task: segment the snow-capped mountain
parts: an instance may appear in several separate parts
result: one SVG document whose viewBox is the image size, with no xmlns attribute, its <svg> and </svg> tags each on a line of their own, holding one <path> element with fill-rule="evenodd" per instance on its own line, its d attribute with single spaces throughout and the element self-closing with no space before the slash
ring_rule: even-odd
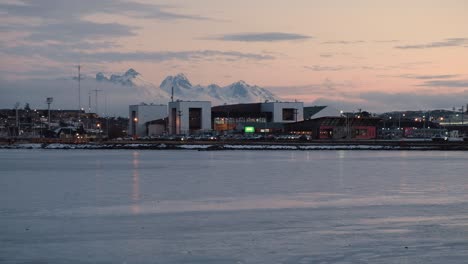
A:
<svg viewBox="0 0 468 264">
<path fill-rule="evenodd" d="M 250 101 L 258 101 L 259 98 L 263 99 L 262 101 L 268 100 L 269 101 L 274 101 L 278 99 L 274 94 L 267 90 L 263 88 L 256 86 L 251 86 L 243 81 L 239 81 L 232 84 L 224 88 L 226 89 L 225 93 L 227 97 L 236 100 L 243 100 L 247 98 Z"/>
<path fill-rule="evenodd" d="M 102 72 L 97 73 L 96 75 L 96 79 L 97 81 L 106 82 L 110 82 L 116 84 L 120 84 L 129 86 L 133 86 L 135 78 L 140 74 L 133 69 L 130 69 L 127 71 L 122 75 L 120 75 L 112 74 L 109 78 L 105 76 Z"/>
<path fill-rule="evenodd" d="M 141 78 L 141 74 L 131 68 L 132 69 L 127 70 L 123 75 L 113 74 L 107 77 L 104 73 L 100 72 L 96 74 L 96 81 L 100 83 L 110 85 L 115 88 L 111 90 L 120 90 L 125 87 L 126 93 L 133 93 L 133 96 L 137 98 L 140 102 L 142 101 L 149 100 L 160 103 L 166 102 L 169 98 L 166 93 L 162 91 L 151 83 L 146 81 Z"/>
<path fill-rule="evenodd" d="M 72 77 L 33 79 L 0 83 L 0 101 L 9 102 L 21 97 L 25 101 L 40 108 L 44 106 L 45 96 L 53 96 L 54 100 L 52 105 L 53 109 L 76 109 L 83 108 L 88 112 L 97 113 L 102 116 L 128 116 L 128 106 L 142 102 L 167 105 L 171 98 L 171 90 L 174 86 L 174 100 L 198 100 L 211 101 L 213 106 L 225 104 L 248 103 L 280 100 L 279 98 L 267 90 L 257 86 L 253 86 L 241 81 L 222 87 L 216 84 L 204 85 L 193 85 L 184 74 L 179 74 L 165 78 L 160 84 L 155 84 L 147 80 L 144 75 L 131 69 L 123 73 L 99 73 L 94 76 L 81 74 L 80 85 L 76 76 Z M 33 91 L 41 91 L 44 96 L 38 96 Z M 3 92 L 2 89 L 8 89 L 9 92 Z"/>
<path fill-rule="evenodd" d="M 150 82 L 146 81 L 142 75 L 133 69 L 130 69 L 122 75 L 113 74 L 108 78 L 102 73 L 96 74 L 96 80 L 100 82 L 106 82 L 135 88 L 139 91 L 145 93 L 147 100 L 160 103 L 166 103 L 170 100 L 172 89 L 174 93 L 174 100 L 198 100 L 211 101 L 212 105 L 259 102 L 281 100 L 275 95 L 266 89 L 256 86 L 252 86 L 243 81 L 239 81 L 230 85 L 223 87 L 215 84 L 211 84 L 207 86 L 197 85 L 193 86 L 184 74 L 180 73 L 174 76 L 169 76 L 164 79 L 158 87 Z"/>
<path fill-rule="evenodd" d="M 187 91 L 192 89 L 192 85 L 185 75 L 181 73 L 175 76 L 169 76 L 164 79 L 160 85 L 160 88 L 168 93 L 171 93 L 172 86 L 174 89 L 174 94 L 182 95 L 185 91 L 185 94 Z"/>
</svg>

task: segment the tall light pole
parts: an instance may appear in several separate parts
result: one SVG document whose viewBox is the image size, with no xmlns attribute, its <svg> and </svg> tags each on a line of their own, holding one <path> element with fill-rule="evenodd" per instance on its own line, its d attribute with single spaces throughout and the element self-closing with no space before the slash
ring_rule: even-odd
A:
<svg viewBox="0 0 468 264">
<path fill-rule="evenodd" d="M 50 105 L 53 101 L 53 97 L 48 97 L 46 100 L 47 105 L 48 103 L 48 126 L 50 130 L 50 118 L 51 120 L 50 111 Z"/>
<path fill-rule="evenodd" d="M 106 135 L 108 141 L 109 139 L 109 118 L 110 117 L 106 116 Z"/>
<path fill-rule="evenodd" d="M 406 116 L 405 115 L 404 112 L 402 115 L 400 112 L 399 118 L 399 122 L 398 129 L 401 130 L 401 118 Z"/>
<path fill-rule="evenodd" d="M 79 65 L 77 66 L 78 70 L 78 107 L 79 113 L 80 115 L 81 107 L 81 88 L 80 84 L 81 78 L 81 65 Z"/>
<path fill-rule="evenodd" d="M 98 92 L 100 92 L 103 90 L 100 90 L 96 88 L 97 89 L 92 90 L 95 92 L 95 112 L 98 116 Z"/>
<path fill-rule="evenodd" d="M 132 121 L 133 123 L 132 130 L 132 134 L 134 138 L 137 138 L 137 127 L 136 127 L 138 124 L 138 119 L 139 121 L 138 117 L 134 117 Z"/>
<path fill-rule="evenodd" d="M 404 117 L 405 117 L 405 113 L 401 114 L 400 112 L 399 118 L 399 122 L 398 126 L 399 134 L 401 130 L 402 131 L 402 130 L 401 127 L 401 118 Z M 403 136 L 403 132 L 402 132 L 401 133 L 402 137 Z"/>
<path fill-rule="evenodd" d="M 20 126 L 19 125 L 19 117 L 18 112 L 19 106 L 19 102 L 17 102 L 16 104 L 15 102 L 15 106 L 16 122 L 16 127 Z"/>
<path fill-rule="evenodd" d="M 16 122 L 16 126 L 18 136 L 19 134 L 19 130 L 20 132 L 19 125 L 19 115 L 18 110 L 19 112 L 19 107 L 20 103 L 18 101 L 16 104 L 15 102 L 15 106 Z"/>
<path fill-rule="evenodd" d="M 464 106 L 462 106 L 461 109 L 461 123 L 463 127 L 464 124 Z"/>
<path fill-rule="evenodd" d="M 345 127 L 346 139 L 348 139 L 349 135 L 349 126 L 348 128 L 349 124 L 347 123 L 349 123 L 348 119 L 348 115 L 346 112 L 345 119 Z M 340 112 L 342 116 L 345 114 L 343 110 L 340 111 Z"/>
<path fill-rule="evenodd" d="M 100 140 L 101 136 L 101 124 L 100 123 L 96 123 L 98 124 L 96 125 L 98 129 L 98 137 Z"/>
<path fill-rule="evenodd" d="M 181 120 L 182 122 L 181 118 L 182 116 L 182 112 L 180 109 L 178 112 L 178 129 L 179 129 L 178 133 L 176 131 L 176 135 L 177 134 L 182 134 L 181 129 Z"/>
<path fill-rule="evenodd" d="M 88 94 L 88 113 L 91 113 L 91 92 L 89 89 Z"/>
</svg>

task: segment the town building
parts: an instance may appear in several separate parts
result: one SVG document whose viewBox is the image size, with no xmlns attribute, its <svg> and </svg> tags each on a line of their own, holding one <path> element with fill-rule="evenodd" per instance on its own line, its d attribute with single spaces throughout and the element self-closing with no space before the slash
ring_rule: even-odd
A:
<svg viewBox="0 0 468 264">
<path fill-rule="evenodd" d="M 128 135 L 134 137 L 142 137 L 148 135 L 147 127 L 146 123 L 155 120 L 161 119 L 167 117 L 168 113 L 167 105 L 143 104 L 137 105 L 129 105 L 129 122 Z"/>
<path fill-rule="evenodd" d="M 243 131 L 245 127 L 252 127 L 257 132 L 265 133 L 280 132 L 283 130 L 283 124 L 288 123 L 293 123 L 297 121 L 302 121 L 304 117 L 303 112 L 303 102 L 266 102 L 264 103 L 253 103 L 216 106 L 212 108 L 213 128 L 216 131 L 231 131 L 238 132 Z"/>
<path fill-rule="evenodd" d="M 151 137 L 158 136 L 165 134 L 168 132 L 168 119 L 167 117 L 165 118 L 159 119 L 146 122 L 147 136 Z"/>
<path fill-rule="evenodd" d="M 377 128 L 382 119 L 371 117 L 320 117 L 322 118 L 311 119 L 300 122 L 288 124 L 285 124 L 285 132 L 310 135 L 312 139 L 373 139 L 377 138 Z"/>
<path fill-rule="evenodd" d="M 168 124 L 169 134 L 195 134 L 212 131 L 211 122 L 211 101 L 175 101 L 173 102 L 169 102 L 169 109 Z"/>
<path fill-rule="evenodd" d="M 290 123 L 299 121 L 304 119 L 303 112 L 304 107 L 302 102 L 266 102 L 261 104 L 261 112 L 267 112 L 272 113 L 272 118 L 271 122 L 278 123 Z"/>
</svg>

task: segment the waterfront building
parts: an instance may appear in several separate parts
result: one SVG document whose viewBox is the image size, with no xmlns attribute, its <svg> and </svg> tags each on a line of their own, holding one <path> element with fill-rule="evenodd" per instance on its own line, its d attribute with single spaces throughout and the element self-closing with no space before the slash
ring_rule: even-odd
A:
<svg viewBox="0 0 468 264">
<path fill-rule="evenodd" d="M 160 119 L 167 117 L 168 112 L 167 105 L 143 104 L 137 105 L 129 105 L 129 122 L 128 135 L 134 137 L 142 137 L 148 135 L 147 126 L 147 122 Z"/>
<path fill-rule="evenodd" d="M 212 130 L 211 123 L 211 101 L 175 101 L 173 102 L 169 102 L 168 112 L 169 112 L 168 120 L 168 124 L 169 134 L 196 134 L 205 132 L 209 132 Z"/>
<path fill-rule="evenodd" d="M 216 131 L 243 131 L 245 127 L 252 127 L 255 132 L 266 133 L 275 132 L 279 132 L 283 130 L 283 124 L 288 123 L 292 123 L 303 120 L 304 116 L 303 111 L 304 107 L 302 102 L 266 102 L 264 103 L 259 103 L 237 104 L 216 106 L 212 108 L 213 128 Z"/>
<path fill-rule="evenodd" d="M 285 131 L 290 133 L 310 135 L 312 139 L 373 139 L 377 138 L 377 131 L 378 125 L 381 120 L 380 118 L 368 117 L 320 117 L 322 118 L 311 119 L 289 124 L 285 124 Z"/>
</svg>

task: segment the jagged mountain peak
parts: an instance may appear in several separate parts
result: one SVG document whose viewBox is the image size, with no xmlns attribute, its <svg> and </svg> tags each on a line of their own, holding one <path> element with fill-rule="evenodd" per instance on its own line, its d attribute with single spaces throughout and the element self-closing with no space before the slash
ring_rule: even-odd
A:
<svg viewBox="0 0 468 264">
<path fill-rule="evenodd" d="M 247 87 L 251 87 L 251 85 L 250 85 L 244 81 L 242 80 L 240 80 L 236 82 L 230 85 L 232 86 L 236 86 Z"/>
<path fill-rule="evenodd" d="M 254 85 L 253 86 L 242 80 L 236 82 L 224 87 L 221 87 L 216 84 L 211 84 L 207 86 L 197 85 L 193 86 L 185 75 L 181 73 L 174 76 L 169 76 L 164 79 L 160 86 L 161 89 L 171 95 L 172 89 L 176 98 L 184 100 L 210 100 L 213 104 L 236 103 L 262 102 L 266 100 L 274 101 L 280 99 L 274 95 L 274 94 L 267 90 Z"/>
<path fill-rule="evenodd" d="M 96 74 L 96 81 L 113 83 L 125 86 L 133 87 L 145 94 L 152 97 L 157 101 L 163 103 L 167 102 L 171 96 L 172 90 L 174 93 L 174 98 L 182 100 L 205 100 L 212 101 L 212 105 L 222 104 L 262 102 L 266 100 L 272 101 L 281 100 L 266 89 L 261 88 L 255 85 L 250 85 L 246 82 L 242 80 L 238 81 L 226 86 L 222 87 L 216 84 L 211 84 L 207 86 L 201 85 L 192 85 L 186 75 L 182 73 L 167 76 L 161 83 L 159 87 L 145 80 L 145 77 L 132 68 L 121 74 L 113 74 L 108 78 L 104 73 L 100 72 Z"/>
<path fill-rule="evenodd" d="M 102 82 L 112 82 L 112 83 L 124 85 L 131 86 L 135 85 L 134 81 L 137 76 L 140 75 L 137 71 L 132 68 L 128 69 L 123 75 L 116 74 L 112 74 L 110 77 L 106 77 L 104 73 L 100 72 L 99 71 L 96 75 L 96 80 Z"/>
<path fill-rule="evenodd" d="M 174 76 L 170 75 L 166 77 L 163 81 L 163 82 L 167 81 L 174 82 L 183 82 L 190 83 L 190 82 L 186 76 L 182 73 L 179 73 L 175 75 Z"/>
<path fill-rule="evenodd" d="M 192 85 L 188 79 L 183 73 L 180 73 L 174 76 L 167 76 L 162 82 L 160 86 L 161 89 L 165 91 L 170 93 L 173 87 L 174 89 L 174 93 L 180 93 L 183 91 L 180 89 L 191 89 Z"/>
<path fill-rule="evenodd" d="M 188 79 L 184 73 L 178 73 L 174 78 L 176 79 L 188 81 Z"/>
<path fill-rule="evenodd" d="M 139 73 L 135 70 L 132 68 L 130 68 L 130 69 L 126 71 L 124 75 L 127 76 L 131 77 L 135 77 L 139 75 Z"/>
<path fill-rule="evenodd" d="M 106 76 L 101 72 L 98 72 L 96 75 L 96 80 L 99 81 L 104 81 L 108 80 Z"/>
</svg>

